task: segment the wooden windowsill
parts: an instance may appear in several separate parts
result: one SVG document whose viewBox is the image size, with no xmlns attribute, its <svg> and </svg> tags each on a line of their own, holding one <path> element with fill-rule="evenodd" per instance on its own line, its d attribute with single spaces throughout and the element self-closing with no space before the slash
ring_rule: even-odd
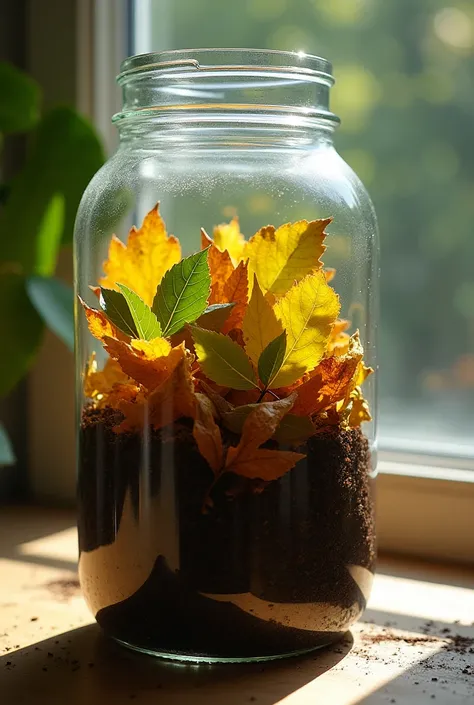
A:
<svg viewBox="0 0 474 705">
<path fill-rule="evenodd" d="M 2 705 L 118 705 L 126 703 L 176 705 L 243 705 L 254 701 L 255 705 L 336 705 L 401 703 L 405 705 L 473 703 L 474 695 L 474 571 L 396 560 L 381 559 L 370 606 L 364 617 L 342 644 L 302 658 L 256 665 L 201 667 L 170 664 L 134 655 L 107 641 L 100 633 L 80 595 L 75 575 L 76 539 L 73 515 L 65 512 L 53 512 L 42 509 L 3 509 L 0 513 L 0 698 Z"/>
</svg>

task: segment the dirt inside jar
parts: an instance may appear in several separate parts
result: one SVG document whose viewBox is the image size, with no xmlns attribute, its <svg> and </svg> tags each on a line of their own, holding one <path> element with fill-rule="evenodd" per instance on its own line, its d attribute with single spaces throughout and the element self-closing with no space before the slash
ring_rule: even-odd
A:
<svg viewBox="0 0 474 705">
<path fill-rule="evenodd" d="M 145 434 L 113 432 L 112 428 L 121 418 L 115 411 L 89 407 L 83 414 L 80 437 L 79 509 L 80 573 L 84 595 L 105 633 L 135 647 L 156 653 L 222 660 L 272 657 L 314 648 L 335 640 L 356 620 L 364 608 L 370 590 L 375 557 L 374 523 L 370 481 L 370 454 L 367 440 L 359 429 L 343 430 L 336 426 L 310 439 L 298 449 L 307 455 L 289 473 L 263 487 L 231 474 L 219 481 L 211 492 L 212 506 L 205 512 L 202 506 L 214 476 L 197 448 L 192 433 L 192 422 L 183 418 L 167 428 Z M 231 443 L 236 438 L 223 430 L 224 441 Z"/>
</svg>

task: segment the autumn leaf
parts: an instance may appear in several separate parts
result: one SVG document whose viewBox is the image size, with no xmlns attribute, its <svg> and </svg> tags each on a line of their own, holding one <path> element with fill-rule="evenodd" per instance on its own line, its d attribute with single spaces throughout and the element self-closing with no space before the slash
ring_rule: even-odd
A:
<svg viewBox="0 0 474 705">
<path fill-rule="evenodd" d="M 240 328 L 243 320 L 248 301 L 248 272 L 246 263 L 240 262 L 224 285 L 221 303 L 235 303 L 233 309 L 223 328 L 223 333 L 227 333 L 236 328 Z"/>
<path fill-rule="evenodd" d="M 116 384 L 125 384 L 130 381 L 127 375 L 125 375 L 119 364 L 111 358 L 107 356 L 103 369 L 99 370 L 95 354 L 94 352 L 89 359 L 84 374 L 83 386 L 84 394 L 87 398 L 100 401 L 108 395 Z"/>
<path fill-rule="evenodd" d="M 255 366 L 257 366 L 262 353 L 269 344 L 283 332 L 283 328 L 281 323 L 277 318 L 273 308 L 263 294 L 257 280 L 256 275 L 254 275 L 254 282 L 251 297 L 243 319 L 242 328 L 246 351 Z"/>
<path fill-rule="evenodd" d="M 287 341 L 286 331 L 284 331 L 267 345 L 260 356 L 258 363 L 258 371 L 259 377 L 263 385 L 267 388 L 272 386 L 273 381 L 281 368 L 285 356 Z"/>
<path fill-rule="evenodd" d="M 151 308 L 133 291 L 119 282 L 118 287 L 126 302 L 138 334 L 138 338 L 143 340 L 150 341 L 162 335 L 161 326 Z"/>
<path fill-rule="evenodd" d="M 325 268 L 324 271 L 326 279 L 328 283 L 332 281 L 334 278 L 336 274 L 336 269 L 332 268 Z"/>
<path fill-rule="evenodd" d="M 113 429 L 117 432 L 134 431 L 142 428 L 145 423 L 150 424 L 155 430 L 164 427 L 182 417 L 194 418 L 196 409 L 196 402 L 191 372 L 190 358 L 186 354 L 184 348 L 179 348 L 181 354 L 177 362 L 160 385 L 153 390 L 147 397 L 143 395 L 133 402 L 125 401 L 119 405 L 119 409 L 123 413 L 125 418 L 121 424 Z"/>
<path fill-rule="evenodd" d="M 99 288 L 99 302 L 102 309 L 110 321 L 128 337 L 140 337 L 128 304 L 125 298 L 121 292 L 109 289 Z"/>
<path fill-rule="evenodd" d="M 227 250 L 234 266 L 237 266 L 240 261 L 244 256 L 245 250 L 247 244 L 244 236 L 240 231 L 239 219 L 235 217 L 228 223 L 224 223 L 219 225 L 214 228 L 213 233 L 214 242 L 218 249 L 222 251 Z"/>
<path fill-rule="evenodd" d="M 157 287 L 166 271 L 173 265 L 180 261 L 181 251 L 179 242 L 175 237 L 167 235 L 164 223 L 159 212 L 158 203 L 145 217 L 140 229 L 133 227 L 130 231 L 126 245 L 114 235 L 111 240 L 107 259 L 103 267 L 105 275 L 98 282 L 104 288 L 118 290 L 118 283 L 123 284 L 131 289 L 147 304 L 151 307 Z"/>
<path fill-rule="evenodd" d="M 324 229 L 330 223 L 331 219 L 310 221 L 304 220 L 282 225 L 277 230 L 272 226 L 268 226 L 261 229 L 250 239 L 246 249 L 251 280 L 256 275 L 263 293 L 270 292 L 278 296 L 284 295 L 296 281 L 301 281 L 307 274 L 323 267 L 320 258 L 325 249 L 324 241 L 325 235 Z"/>
<path fill-rule="evenodd" d="M 259 479 L 268 482 L 278 479 L 284 475 L 295 466 L 297 462 L 305 458 L 307 455 L 291 451 L 285 451 L 274 449 L 256 449 L 244 456 L 237 457 L 226 469 L 226 471 L 235 473 L 250 479 Z"/>
<path fill-rule="evenodd" d="M 180 330 L 186 323 L 195 321 L 206 310 L 210 289 L 210 274 L 207 260 L 208 250 L 203 250 L 183 259 L 172 267 L 164 276 L 157 290 L 153 305 L 153 311 L 161 325 L 164 336 L 168 336 Z"/>
<path fill-rule="evenodd" d="M 305 441 L 317 432 L 310 418 L 306 416 L 298 416 L 289 412 L 281 421 L 273 437 L 280 444 L 287 444 L 298 445 Z"/>
<path fill-rule="evenodd" d="M 185 349 L 183 345 L 173 348 L 164 338 L 158 338 L 152 341 L 132 340 L 130 344 L 110 338 L 106 338 L 104 344 L 106 351 L 118 362 L 125 373 L 148 390 L 152 390 L 161 385 L 185 354 Z"/>
<path fill-rule="evenodd" d="M 90 307 L 78 296 L 80 302 L 83 307 L 87 320 L 89 329 L 92 335 L 103 342 L 107 338 L 114 338 L 123 341 L 130 339 L 120 331 L 108 318 L 103 312 Z"/>
<path fill-rule="evenodd" d="M 275 306 L 275 312 L 287 334 L 287 346 L 282 366 L 272 384 L 272 388 L 289 386 L 302 376 L 305 372 L 314 369 L 324 355 L 333 324 L 337 317 L 340 307 L 339 300 L 335 292 L 327 283 L 323 271 L 307 276 L 289 290 L 285 296 L 278 300 Z"/>
<path fill-rule="evenodd" d="M 363 396 L 359 387 L 357 387 L 352 394 L 351 402 L 352 404 L 348 422 L 350 427 L 359 427 L 363 422 L 367 422 L 372 420 L 368 403 Z"/>
<path fill-rule="evenodd" d="M 342 355 L 348 351 L 349 347 L 350 335 L 346 332 L 350 325 L 349 321 L 342 319 L 337 319 L 335 322 L 328 341 L 327 350 L 327 354 Z"/>
<path fill-rule="evenodd" d="M 209 398 L 205 395 L 200 393 L 196 393 L 196 402 L 195 417 L 193 429 L 193 435 L 196 441 L 200 453 L 204 457 L 215 474 L 219 473 L 223 464 L 223 447 L 220 429 L 214 419 L 214 409 L 213 404 Z"/>
<path fill-rule="evenodd" d="M 201 229 L 201 245 L 203 249 L 208 248 L 208 261 L 211 278 L 211 291 L 209 299 L 210 304 L 222 303 L 224 286 L 227 281 L 234 271 L 234 266 L 227 250 L 222 251 L 214 244 L 212 240 L 207 234 L 204 229 Z"/>
<path fill-rule="evenodd" d="M 228 402 L 222 395 L 218 393 L 204 380 L 200 379 L 199 381 L 199 385 L 206 394 L 211 400 L 217 412 L 221 415 L 233 409 L 233 405 Z"/>
<path fill-rule="evenodd" d="M 189 327 L 192 333 L 197 356 L 201 369 L 207 377 L 220 385 L 237 389 L 251 389 L 258 386 L 255 374 L 249 359 L 242 348 L 228 337 L 222 334 L 206 330 L 190 325 Z"/>
<path fill-rule="evenodd" d="M 326 406 L 337 402 L 347 397 L 355 386 L 360 363 L 363 355 L 363 351 L 358 332 L 351 337 L 348 353 L 340 357 L 333 356 L 323 359 L 316 369 L 314 374 L 308 381 L 296 389 L 298 396 L 293 409 L 293 413 L 301 416 L 314 414 L 323 408 L 322 403 Z"/>
</svg>

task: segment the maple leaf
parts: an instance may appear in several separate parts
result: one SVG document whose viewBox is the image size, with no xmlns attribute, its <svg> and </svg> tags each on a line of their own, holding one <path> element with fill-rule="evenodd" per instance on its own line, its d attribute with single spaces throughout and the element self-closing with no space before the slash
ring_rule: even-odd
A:
<svg viewBox="0 0 474 705">
<path fill-rule="evenodd" d="M 315 370 L 311 378 L 296 389 L 298 397 L 293 408 L 293 414 L 301 416 L 312 415 L 324 408 L 349 396 L 355 385 L 360 363 L 363 355 L 363 351 L 358 332 L 350 338 L 349 352 L 342 356 L 333 356 L 324 358 Z"/>
<path fill-rule="evenodd" d="M 334 291 L 327 283 L 323 272 L 308 275 L 289 290 L 286 295 L 278 300 L 274 308 L 276 315 L 287 334 L 287 344 L 282 366 L 280 370 L 273 381 L 272 388 L 289 386 L 301 377 L 305 372 L 314 369 L 324 355 L 332 328 L 340 309 L 340 305 L 338 297 Z"/>
<path fill-rule="evenodd" d="M 180 261 L 181 255 L 181 250 L 179 242 L 174 236 L 168 236 L 166 230 L 164 222 L 159 213 L 159 203 L 145 216 L 141 228 L 131 227 L 126 245 L 114 235 L 110 241 L 108 257 L 103 266 L 104 276 L 98 281 L 101 286 L 109 289 L 118 290 L 118 283 L 125 285 L 136 293 L 148 306 L 152 305 L 157 287 L 166 271 L 173 265 Z"/>
<path fill-rule="evenodd" d="M 243 319 L 242 328 L 246 351 L 253 363 L 257 366 L 260 356 L 267 346 L 272 341 L 283 332 L 283 328 L 272 307 L 261 291 L 256 275 L 254 275 L 254 282 L 251 297 Z"/>
<path fill-rule="evenodd" d="M 201 245 L 202 249 L 208 248 L 208 262 L 211 278 L 211 291 L 209 299 L 209 304 L 223 303 L 224 288 L 225 284 L 234 271 L 234 266 L 227 250 L 221 251 L 207 234 L 204 229 L 201 229 Z"/>
<path fill-rule="evenodd" d="M 212 402 L 206 395 L 199 393 L 195 393 L 196 398 L 195 419 L 193 429 L 193 435 L 196 441 L 200 453 L 204 457 L 215 474 L 219 474 L 223 464 L 223 447 L 220 429 L 216 423 L 214 418 L 215 410 Z"/>
<path fill-rule="evenodd" d="M 270 292 L 278 296 L 284 295 L 296 281 L 300 281 L 308 274 L 321 268 L 323 263 L 319 260 L 325 249 L 324 240 L 326 234 L 323 229 L 330 223 L 331 219 L 310 221 L 304 220 L 282 225 L 276 230 L 272 225 L 261 228 L 250 240 L 246 249 L 251 280 L 256 275 L 263 293 Z"/>
<path fill-rule="evenodd" d="M 143 386 L 148 390 L 153 390 L 163 382 L 183 357 L 185 353 L 185 349 L 183 345 L 172 348 L 169 342 L 161 337 L 151 341 L 132 340 L 130 344 L 107 337 L 104 342 L 105 349 L 113 359 L 117 360 L 124 373 Z"/>
<path fill-rule="evenodd" d="M 227 320 L 224 325 L 222 332 L 226 334 L 236 328 L 241 328 L 248 301 L 248 269 L 246 263 L 241 261 L 225 283 L 223 289 L 221 303 L 234 303 L 234 306 Z"/>
<path fill-rule="evenodd" d="M 214 242 L 218 249 L 222 251 L 227 250 L 235 267 L 244 256 L 247 244 L 244 236 L 240 231 L 239 219 L 235 216 L 229 223 L 224 223 L 219 225 L 214 228 L 213 233 Z"/>
<path fill-rule="evenodd" d="M 184 349 L 180 347 L 181 354 L 177 362 L 163 381 L 147 396 L 143 393 L 134 401 L 124 400 L 118 407 L 125 417 L 121 424 L 114 428 L 114 432 L 135 431 L 147 424 L 151 425 L 156 430 L 169 425 L 174 421 L 182 417 L 194 418 L 196 410 L 196 401 L 191 371 L 191 360 Z"/>
</svg>

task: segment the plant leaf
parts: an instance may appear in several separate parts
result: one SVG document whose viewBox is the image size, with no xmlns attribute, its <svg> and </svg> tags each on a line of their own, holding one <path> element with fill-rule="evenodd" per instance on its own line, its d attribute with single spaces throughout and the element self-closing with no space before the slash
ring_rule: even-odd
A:
<svg viewBox="0 0 474 705">
<path fill-rule="evenodd" d="M 159 203 L 145 217 L 140 228 L 134 227 L 130 230 L 126 245 L 114 235 L 111 240 L 109 247 L 108 258 L 104 263 L 103 268 L 105 275 L 99 281 L 100 285 L 117 291 L 119 282 L 127 286 L 134 291 L 147 305 L 151 306 L 158 286 L 167 270 L 181 260 L 181 250 L 179 242 L 173 235 L 168 236 L 166 230 L 164 222 L 159 212 Z"/>
<path fill-rule="evenodd" d="M 72 288 L 57 278 L 51 277 L 32 276 L 25 283 L 30 300 L 48 328 L 56 334 L 73 353 L 74 350 L 74 296 Z"/>
<path fill-rule="evenodd" d="M 311 420 L 308 416 L 297 416 L 292 413 L 288 413 L 281 421 L 273 437 L 279 444 L 300 444 L 315 434 L 316 430 Z"/>
<path fill-rule="evenodd" d="M 0 421 L 0 467 L 4 467 L 13 465 L 16 461 L 16 460 L 11 443 L 4 425 Z"/>
<path fill-rule="evenodd" d="M 289 290 L 285 296 L 278 300 L 275 306 L 275 312 L 287 334 L 287 347 L 282 366 L 272 384 L 273 388 L 289 386 L 302 376 L 306 371 L 314 369 L 324 355 L 333 324 L 337 317 L 340 309 L 340 305 L 338 297 L 334 291 L 327 283 L 323 271 L 307 276 Z"/>
<path fill-rule="evenodd" d="M 185 323 L 193 322 L 205 311 L 210 291 L 210 275 L 207 260 L 208 250 L 203 250 L 181 260 L 176 264 L 165 274 L 161 283 L 158 288 L 153 304 L 153 310 L 162 327 L 163 335 L 168 336 L 180 330 Z"/>
<path fill-rule="evenodd" d="M 155 315 L 149 306 L 133 291 L 123 284 L 117 284 L 125 299 L 136 327 L 138 333 L 138 337 L 143 340 L 149 341 L 162 335 L 161 327 Z"/>
<path fill-rule="evenodd" d="M 88 121 L 69 107 L 59 107 L 50 111 L 41 121 L 35 134 L 35 140 L 24 167 L 12 183 L 8 200 L 2 208 L 0 219 L 0 260 L 21 263 L 25 276 L 35 272 L 37 251 L 36 244 L 38 232 L 53 197 L 59 193 L 64 199 L 65 209 L 62 242 L 71 242 L 77 209 L 85 188 L 104 160 L 103 150 L 95 131 Z"/>
<path fill-rule="evenodd" d="M 193 430 L 193 434 L 201 454 L 205 458 L 215 475 L 219 473 L 223 464 L 223 456 L 224 452 L 220 430 L 214 419 L 214 409 L 211 400 L 205 395 L 200 393 L 196 393 L 196 413 Z"/>
<path fill-rule="evenodd" d="M 121 292 L 101 287 L 99 303 L 107 318 L 120 330 L 128 336 L 135 338 L 140 338 L 139 334 L 132 314 L 125 296 Z"/>
<path fill-rule="evenodd" d="M 208 248 L 208 261 L 211 278 L 211 291 L 209 299 L 210 304 L 214 304 L 222 301 L 224 288 L 225 284 L 234 271 L 234 266 L 229 254 L 226 250 L 222 251 L 215 245 L 204 229 L 201 229 L 201 245 L 202 249 Z"/>
<path fill-rule="evenodd" d="M 286 331 L 284 331 L 267 345 L 260 356 L 258 363 L 258 371 L 260 379 L 265 387 L 269 387 L 278 373 L 282 365 L 285 356 L 287 340 Z"/>
<path fill-rule="evenodd" d="M 32 78 L 12 65 L 6 62 L 0 62 L 0 93 L 2 97 L 0 104 L 0 132 L 9 133 L 26 131 L 34 127 L 40 116 L 40 102 L 41 94 L 39 86 Z"/>
<path fill-rule="evenodd" d="M 31 303 L 26 290 L 25 279 L 20 275 L 13 273 L 2 273 L 0 277 L 1 342 L 0 349 L 0 397 L 6 395 L 27 372 L 34 358 L 41 341 L 43 326 L 42 320 Z"/>
<path fill-rule="evenodd" d="M 241 262 L 232 273 L 223 288 L 222 303 L 235 303 L 234 307 L 223 328 L 223 332 L 227 333 L 236 328 L 240 328 L 243 320 L 248 301 L 248 278 L 247 263 Z"/>
<path fill-rule="evenodd" d="M 222 425 L 235 434 L 241 434 L 246 420 L 250 413 L 256 409 L 259 405 L 256 403 L 250 403 L 232 408 L 222 413 L 221 414 Z"/>
<path fill-rule="evenodd" d="M 283 330 L 281 322 L 277 318 L 275 313 L 269 301 L 264 297 L 257 280 L 256 275 L 254 275 L 254 281 L 252 290 L 252 294 L 243 319 L 242 328 L 246 351 L 254 365 L 258 365 L 260 356 L 271 341 L 281 334 Z"/>
<path fill-rule="evenodd" d="M 160 337 L 151 341 L 133 340 L 129 343 L 111 338 L 105 338 L 104 347 L 113 359 L 117 361 L 125 374 L 150 391 L 160 386 L 165 380 L 184 354 L 184 346 L 179 346 L 172 348 L 167 340 Z"/>
<path fill-rule="evenodd" d="M 213 233 L 214 242 L 217 248 L 221 251 L 227 251 L 234 266 L 236 266 L 244 256 L 247 244 L 244 236 L 240 231 L 239 219 L 235 216 L 229 223 L 224 223 L 219 225 L 214 228 Z"/>
<path fill-rule="evenodd" d="M 305 454 L 290 451 L 262 448 L 264 449 L 255 449 L 244 456 L 237 457 L 226 469 L 227 472 L 233 472 L 249 479 L 259 479 L 268 482 L 278 479 L 284 475 L 295 466 L 297 462 L 305 458 Z"/>
<path fill-rule="evenodd" d="M 225 303 L 221 304 L 213 304 L 207 307 L 201 316 L 196 320 L 196 325 L 207 330 L 219 332 L 221 331 L 230 314 L 235 304 L 233 303 Z"/>
<path fill-rule="evenodd" d="M 207 377 L 220 385 L 237 389 L 251 389 L 258 386 L 253 368 L 244 350 L 230 338 L 219 333 L 202 329 L 196 326 L 189 326 L 193 336 L 196 353 L 202 370 Z"/>
<path fill-rule="evenodd" d="M 250 240 L 246 250 L 249 260 L 249 272 L 252 280 L 255 273 L 263 293 L 269 291 L 278 296 L 284 295 L 296 281 L 299 281 L 308 274 L 322 267 L 320 258 L 325 249 L 324 242 L 325 234 L 324 229 L 330 223 L 331 219 L 310 221 L 304 220 L 285 224 L 276 229 L 272 226 L 267 226 L 258 231 Z"/>
<path fill-rule="evenodd" d="M 37 235 L 36 244 L 35 273 L 44 277 L 49 277 L 53 275 L 56 267 L 58 251 L 60 247 L 62 234 L 64 229 L 65 211 L 65 203 L 63 194 L 59 193 L 53 195 L 42 218 Z"/>
<path fill-rule="evenodd" d="M 129 337 L 122 333 L 122 331 L 113 324 L 105 314 L 104 312 L 91 308 L 78 295 L 78 298 L 84 310 L 91 334 L 99 340 L 104 342 L 106 338 L 110 338 L 127 341 Z"/>
</svg>

